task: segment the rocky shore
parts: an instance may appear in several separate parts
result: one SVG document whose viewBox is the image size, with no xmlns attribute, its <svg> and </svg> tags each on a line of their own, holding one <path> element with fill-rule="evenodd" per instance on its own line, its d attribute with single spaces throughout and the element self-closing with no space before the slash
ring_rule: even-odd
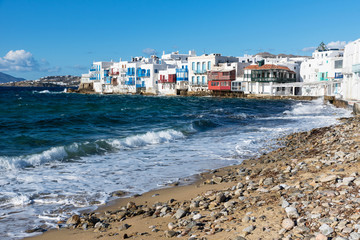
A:
<svg viewBox="0 0 360 240">
<path fill-rule="evenodd" d="M 168 238 L 193 240 L 198 239 L 222 239 L 233 240 L 256 239 L 330 239 L 341 240 L 346 239 L 355 240 L 360 239 L 360 150 L 360 116 L 341 120 L 341 124 L 300 133 L 296 133 L 279 140 L 283 147 L 255 159 L 250 159 L 237 166 L 232 166 L 201 174 L 199 181 L 189 186 L 181 186 L 153 191 L 142 195 L 119 200 L 112 205 L 100 209 L 96 212 L 73 216 L 66 221 L 57 223 L 59 230 L 52 230 L 34 238 L 38 239 L 168 239 Z"/>
</svg>

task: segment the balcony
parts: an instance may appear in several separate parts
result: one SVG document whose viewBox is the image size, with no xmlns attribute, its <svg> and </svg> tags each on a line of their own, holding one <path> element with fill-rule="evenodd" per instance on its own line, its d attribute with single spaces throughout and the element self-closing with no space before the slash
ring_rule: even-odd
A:
<svg viewBox="0 0 360 240">
<path fill-rule="evenodd" d="M 360 64 L 353 64 L 352 67 L 352 72 L 356 73 L 360 73 Z"/>
<path fill-rule="evenodd" d="M 335 73 L 335 79 L 343 79 L 343 74 L 341 73 Z"/>
<path fill-rule="evenodd" d="M 296 82 L 296 79 L 294 78 L 284 78 L 268 77 L 263 77 L 265 78 L 259 77 L 253 77 L 252 76 L 251 81 L 256 82 L 276 82 L 281 83 L 292 82 Z"/>
<path fill-rule="evenodd" d="M 221 76 L 213 75 L 209 75 L 209 80 L 207 81 L 227 81 L 225 80 L 230 81 L 228 80 L 232 81 L 235 80 L 235 76 L 227 75 Z"/>
<path fill-rule="evenodd" d="M 92 80 L 96 80 L 96 77 L 91 77 L 88 79 Z"/>
<path fill-rule="evenodd" d="M 118 70 L 114 70 L 112 69 L 109 73 L 109 75 L 119 75 L 119 71 Z"/>
<path fill-rule="evenodd" d="M 195 75 L 196 74 L 205 74 L 208 72 L 204 69 L 200 70 L 195 70 L 193 71 Z"/>
</svg>

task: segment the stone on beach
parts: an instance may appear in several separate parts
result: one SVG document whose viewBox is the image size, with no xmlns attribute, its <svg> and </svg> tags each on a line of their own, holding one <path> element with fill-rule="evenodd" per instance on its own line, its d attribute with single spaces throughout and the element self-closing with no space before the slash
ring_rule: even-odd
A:
<svg viewBox="0 0 360 240">
<path fill-rule="evenodd" d="M 66 224 L 71 225 L 76 225 L 80 223 L 80 216 L 78 215 L 74 215 L 70 217 L 66 222 Z"/>
</svg>

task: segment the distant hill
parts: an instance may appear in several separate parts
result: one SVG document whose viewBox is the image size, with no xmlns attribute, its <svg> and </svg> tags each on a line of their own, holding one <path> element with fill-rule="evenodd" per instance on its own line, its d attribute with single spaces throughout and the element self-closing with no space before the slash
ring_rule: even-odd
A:
<svg viewBox="0 0 360 240">
<path fill-rule="evenodd" d="M 26 79 L 22 78 L 17 78 L 7 74 L 0 72 L 0 83 L 16 82 L 20 81 L 24 81 Z"/>
<path fill-rule="evenodd" d="M 63 76 L 48 76 L 35 80 L 27 80 L 21 79 L 20 81 L 18 80 L 15 82 L 1 83 L 0 81 L 0 86 L 4 86 L 25 87 L 77 87 L 80 83 L 80 78 L 82 77 L 76 76 L 67 75 Z"/>
<path fill-rule="evenodd" d="M 274 58 L 279 57 L 283 58 L 290 57 L 288 58 L 303 57 L 311 57 L 309 56 L 301 56 L 290 54 L 277 54 L 279 55 L 272 54 L 268 52 L 261 52 L 254 55 L 260 56 L 264 58 Z"/>
</svg>

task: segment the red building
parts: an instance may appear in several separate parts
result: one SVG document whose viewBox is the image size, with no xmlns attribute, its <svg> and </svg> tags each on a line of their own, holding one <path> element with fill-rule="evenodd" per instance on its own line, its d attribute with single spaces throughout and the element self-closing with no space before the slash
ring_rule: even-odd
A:
<svg viewBox="0 0 360 240">
<path fill-rule="evenodd" d="M 236 78 L 236 73 L 235 68 L 234 70 L 230 70 L 212 71 L 208 72 L 208 88 L 209 90 L 218 91 L 230 91 L 231 89 L 231 82 L 235 80 Z"/>
<path fill-rule="evenodd" d="M 176 81 L 176 74 L 170 74 L 166 75 L 160 75 L 159 83 L 175 83 Z"/>
</svg>

